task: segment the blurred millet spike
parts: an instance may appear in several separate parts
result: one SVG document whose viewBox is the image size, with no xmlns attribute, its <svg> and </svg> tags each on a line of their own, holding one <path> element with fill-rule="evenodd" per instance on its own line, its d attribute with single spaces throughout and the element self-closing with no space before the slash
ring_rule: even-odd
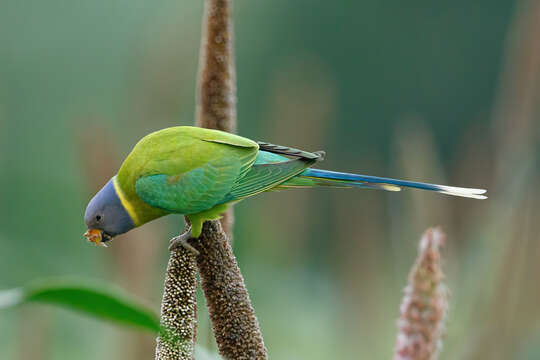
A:
<svg viewBox="0 0 540 360">
<path fill-rule="evenodd" d="M 440 249 L 445 245 L 445 234 L 438 228 L 429 228 L 423 235 L 420 241 L 418 256 L 409 275 L 408 284 L 405 289 L 400 309 L 400 317 L 398 321 L 398 332 L 394 360 L 436 360 L 442 345 L 442 337 L 445 331 L 445 320 L 448 307 L 448 292 L 446 286 L 443 282 L 444 275 L 441 269 L 441 262 Z"/>
<path fill-rule="evenodd" d="M 160 360 L 189 360 L 193 359 L 193 350 L 196 333 L 196 295 L 197 285 L 196 267 L 194 255 L 184 248 L 179 248 L 178 250 L 172 251 L 169 259 L 163 297 L 161 307 L 161 326 L 165 329 L 157 340 L 155 359 Z"/>
</svg>

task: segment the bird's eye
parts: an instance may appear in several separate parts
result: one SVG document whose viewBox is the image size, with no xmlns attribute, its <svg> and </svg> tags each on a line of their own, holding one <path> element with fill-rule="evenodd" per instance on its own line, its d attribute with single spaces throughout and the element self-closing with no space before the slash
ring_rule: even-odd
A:
<svg viewBox="0 0 540 360">
<path fill-rule="evenodd" d="M 96 217 L 96 221 L 99 222 L 102 218 L 102 216 L 101 215 L 97 215 Z"/>
</svg>

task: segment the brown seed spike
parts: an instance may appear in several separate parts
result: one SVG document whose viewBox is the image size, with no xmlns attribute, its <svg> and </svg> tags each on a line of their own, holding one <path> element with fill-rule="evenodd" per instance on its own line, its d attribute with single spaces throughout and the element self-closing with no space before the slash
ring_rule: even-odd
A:
<svg viewBox="0 0 540 360">
<path fill-rule="evenodd" d="M 201 284 L 204 292 L 220 354 L 226 359 L 267 359 L 266 350 L 256 317 L 241 273 L 226 236 L 222 230 L 219 221 L 204 222 L 202 235 L 191 244 L 201 253 L 196 259 L 201 277 Z"/>
<path fill-rule="evenodd" d="M 266 351 L 256 318 L 241 274 L 227 239 L 226 233 L 230 235 L 234 217 L 230 208 L 220 221 L 205 222 L 201 235 L 194 245 L 201 252 L 197 259 L 202 284 L 210 314 L 216 339 L 220 353 L 224 359 L 267 359 Z M 231 132 L 236 131 L 236 79 L 234 63 L 232 8 L 232 0 L 205 0 L 205 10 L 199 69 L 196 122 L 197 126 Z"/>
</svg>

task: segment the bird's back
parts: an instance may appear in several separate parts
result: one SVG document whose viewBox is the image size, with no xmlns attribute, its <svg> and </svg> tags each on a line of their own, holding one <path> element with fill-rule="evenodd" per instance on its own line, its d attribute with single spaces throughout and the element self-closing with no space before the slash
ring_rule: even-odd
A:
<svg viewBox="0 0 540 360">
<path fill-rule="evenodd" d="M 249 139 L 221 131 L 188 126 L 178 126 L 157 131 L 147 135 L 137 143 L 122 165 L 119 171 L 119 180 L 122 185 L 133 184 L 139 177 L 157 173 L 171 175 L 177 174 L 183 170 L 197 167 L 204 163 L 224 149 L 220 144 L 227 144 L 246 149 L 255 154 L 258 147 L 257 143 Z"/>
<path fill-rule="evenodd" d="M 118 183 L 128 202 L 133 203 L 133 208 L 138 209 L 143 220 L 163 216 L 163 210 L 170 211 L 168 208 L 150 205 L 150 199 L 142 198 L 137 189 L 137 183 L 154 175 L 166 176 L 168 183 L 172 186 L 188 174 L 193 174 L 192 170 L 206 168 L 211 164 L 229 161 L 227 159 L 236 159 L 239 169 L 239 174 L 245 173 L 254 162 L 258 149 L 257 143 L 242 137 L 220 131 L 186 126 L 178 126 L 157 131 L 146 136 L 137 143 L 122 165 L 117 176 Z"/>
</svg>

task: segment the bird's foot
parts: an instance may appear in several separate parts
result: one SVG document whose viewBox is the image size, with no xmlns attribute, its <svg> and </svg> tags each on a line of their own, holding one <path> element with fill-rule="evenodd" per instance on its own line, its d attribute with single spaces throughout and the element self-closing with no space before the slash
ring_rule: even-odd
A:
<svg viewBox="0 0 540 360">
<path fill-rule="evenodd" d="M 169 251 L 173 251 L 181 247 L 182 247 L 196 256 L 200 255 L 199 254 L 199 251 L 192 246 L 192 245 L 188 243 L 188 241 L 191 237 L 191 226 L 189 226 L 183 233 L 171 239 L 169 247 Z"/>
</svg>

